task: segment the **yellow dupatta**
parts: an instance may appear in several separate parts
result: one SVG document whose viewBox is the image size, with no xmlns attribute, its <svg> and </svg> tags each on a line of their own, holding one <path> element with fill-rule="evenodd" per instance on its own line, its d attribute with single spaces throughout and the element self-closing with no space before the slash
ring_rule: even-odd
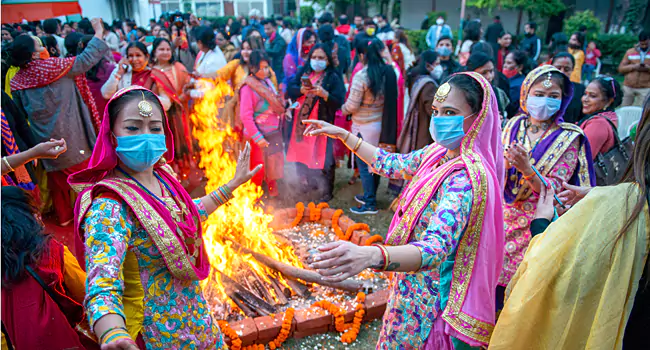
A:
<svg viewBox="0 0 650 350">
<path fill-rule="evenodd" d="M 626 221 L 639 195 L 637 185 L 628 183 L 615 186 L 594 188 L 588 196 L 532 240 L 523 261 L 508 287 L 506 304 L 498 320 L 489 349 L 621 349 L 626 324 L 632 308 L 639 281 L 646 262 L 649 246 L 650 219 L 647 206 L 626 232 L 616 241 L 617 234 Z"/>
</svg>

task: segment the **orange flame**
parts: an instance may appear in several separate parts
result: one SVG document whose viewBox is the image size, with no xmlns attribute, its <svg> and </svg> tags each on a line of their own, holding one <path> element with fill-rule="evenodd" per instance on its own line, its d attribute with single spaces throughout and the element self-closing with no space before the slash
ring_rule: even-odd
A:
<svg viewBox="0 0 650 350">
<path fill-rule="evenodd" d="M 247 266 L 257 272 L 259 276 L 267 279 L 268 270 L 249 255 L 244 255 L 234 250 L 227 239 L 231 239 L 245 247 L 264 254 L 274 259 L 296 266 L 302 266 L 292 248 L 280 248 L 280 244 L 272 233 L 268 225 L 274 217 L 265 213 L 258 205 L 263 193 L 262 189 L 249 181 L 234 191 L 234 198 L 211 214 L 203 226 L 203 238 L 212 268 L 211 277 L 202 282 L 204 293 L 211 296 L 206 298 L 213 309 L 223 309 L 224 302 L 228 299 L 222 286 L 217 270 L 231 277 L 241 268 Z M 235 173 L 237 153 L 234 149 L 240 141 L 238 135 L 224 122 L 218 118 L 219 109 L 223 107 L 227 96 L 233 96 L 231 87 L 224 81 L 218 79 L 212 83 L 215 87 L 206 92 L 204 96 L 194 107 L 191 117 L 194 126 L 193 135 L 200 145 L 201 160 L 199 165 L 205 172 L 207 179 L 206 192 L 209 193 L 232 179 Z"/>
</svg>

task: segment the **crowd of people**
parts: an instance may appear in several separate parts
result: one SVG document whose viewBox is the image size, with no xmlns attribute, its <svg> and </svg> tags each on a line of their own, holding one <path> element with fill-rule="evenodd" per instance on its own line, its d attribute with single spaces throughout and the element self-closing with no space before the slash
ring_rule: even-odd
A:
<svg viewBox="0 0 650 350">
<path fill-rule="evenodd" d="M 465 21 L 459 42 L 441 16 L 426 34 L 427 50 L 417 53 L 405 32 L 382 15 L 371 17 L 324 14 L 313 23 L 299 28 L 279 17 L 264 18 L 254 9 L 248 17 L 213 25 L 190 14 L 165 14 L 145 28 L 127 19 L 109 24 L 97 18 L 69 24 L 54 20 L 2 26 L 2 303 L 2 341 L 12 349 L 55 348 L 149 349 L 168 348 L 225 348 L 224 338 L 201 292 L 199 281 L 209 276 L 210 262 L 203 244 L 201 221 L 231 199 L 236 188 L 249 180 L 263 187 L 267 201 L 291 200 L 328 202 L 334 197 L 335 168 L 348 165 L 356 169 L 350 184 L 360 179 L 363 191 L 353 197 L 360 205 L 349 209 L 354 214 L 376 215 L 380 178 L 388 178 L 394 216 L 384 244 L 362 247 L 341 240 L 321 247 L 310 266 L 328 280 L 342 281 L 368 268 L 393 272 L 390 295 L 377 347 L 383 349 L 466 349 L 470 348 L 521 349 L 631 348 L 649 343 L 643 329 L 650 321 L 648 274 L 650 171 L 648 158 L 650 141 L 650 32 L 640 32 L 638 43 L 626 53 L 617 70 L 624 75 L 623 87 L 613 76 L 593 74 L 601 54 L 594 42 L 585 43 L 585 32 L 553 35 L 546 57 L 534 22 L 526 23 L 522 42 L 503 29 L 498 15 L 484 32 L 480 21 Z M 191 109 L 213 86 L 214 79 L 224 80 L 234 89 L 215 118 L 234 132 L 241 149 L 234 179 L 213 192 L 194 200 L 188 192 L 200 181 L 200 148 L 192 133 Z M 643 103 L 644 112 L 628 141 L 619 138 L 616 107 Z M 51 210 L 60 226 L 74 226 L 75 254 L 47 234 L 41 217 Z M 613 164 L 604 159 L 615 151 L 627 164 Z M 22 331 L 37 322 L 43 330 Z"/>
</svg>

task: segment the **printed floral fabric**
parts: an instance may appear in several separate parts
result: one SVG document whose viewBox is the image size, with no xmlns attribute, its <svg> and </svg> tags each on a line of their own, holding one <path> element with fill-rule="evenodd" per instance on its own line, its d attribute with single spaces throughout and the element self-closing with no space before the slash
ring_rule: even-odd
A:
<svg viewBox="0 0 650 350">
<path fill-rule="evenodd" d="M 390 287 L 391 291 L 377 347 L 379 349 L 420 349 L 426 341 L 436 318 L 443 311 L 440 298 L 446 297 L 440 294 L 442 280 L 450 283 L 452 268 L 441 269 L 444 262 L 453 266 L 453 260 L 447 261 L 451 257 L 455 256 L 456 249 L 468 222 L 473 197 L 472 189 L 467 171 L 463 169 L 451 173 L 443 182 L 424 211 L 415 228 L 409 243 L 419 248 L 422 255 L 422 264 L 419 271 L 410 273 L 395 273 Z M 406 154 L 394 154 L 378 149 L 372 169 L 379 174 L 394 179 L 409 179 L 414 176 L 428 149 L 426 148 Z M 449 291 L 448 285 L 444 290 Z"/>
<path fill-rule="evenodd" d="M 180 280 L 173 277 L 167 267 L 160 252 L 129 208 L 124 202 L 109 198 L 96 198 L 87 212 L 83 227 L 85 232 L 87 277 L 85 306 L 91 326 L 104 315 L 117 314 L 125 318 L 130 332 L 139 329 L 147 349 L 218 349 L 227 348 L 217 324 L 212 319 L 198 281 Z M 137 264 L 137 271 L 130 271 L 125 261 L 129 254 L 134 254 Z M 125 315 L 135 315 L 142 319 L 142 324 L 132 327 L 133 320 L 129 320 Z M 205 209 L 198 199 L 196 203 L 202 220 L 207 217 Z M 143 299 L 133 302 L 129 299 L 139 295 Z M 124 310 L 132 306 L 141 310 Z M 128 280 L 135 275 L 135 281 Z M 129 285 L 133 290 L 129 291 Z"/>
<path fill-rule="evenodd" d="M 511 203 L 504 201 L 505 252 L 503 269 L 499 279 L 499 285 L 503 286 L 507 286 L 523 259 L 531 238 L 530 225 L 534 217 L 539 196 L 540 195 L 530 190 L 531 194 L 527 198 L 520 200 L 516 200 Z M 553 155 L 558 160 L 545 177 L 548 180 L 559 190 L 562 186 L 562 182 L 568 182 L 575 170 L 578 164 L 579 141 L 575 140 L 562 155 Z M 527 137 L 523 146 L 528 150 L 532 149 Z"/>
</svg>

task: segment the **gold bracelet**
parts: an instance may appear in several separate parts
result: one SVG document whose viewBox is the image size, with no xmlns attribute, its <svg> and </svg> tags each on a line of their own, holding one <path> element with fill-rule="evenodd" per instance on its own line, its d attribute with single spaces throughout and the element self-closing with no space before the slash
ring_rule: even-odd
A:
<svg viewBox="0 0 650 350">
<path fill-rule="evenodd" d="M 353 150 L 353 151 L 355 154 L 360 147 L 363 141 L 362 137 L 359 137 L 357 142 Z"/>
<path fill-rule="evenodd" d="M 351 133 L 348 131 L 348 133 L 345 138 L 345 139 L 342 140 L 344 144 L 346 144 L 348 139 L 349 139 L 349 137 Z"/>
<path fill-rule="evenodd" d="M 8 161 L 6 156 L 1 158 L 3 159 L 2 160 L 4 164 L 8 167 L 10 172 L 14 172 L 15 170 L 15 169 L 11 167 L 10 163 Z"/>
</svg>

